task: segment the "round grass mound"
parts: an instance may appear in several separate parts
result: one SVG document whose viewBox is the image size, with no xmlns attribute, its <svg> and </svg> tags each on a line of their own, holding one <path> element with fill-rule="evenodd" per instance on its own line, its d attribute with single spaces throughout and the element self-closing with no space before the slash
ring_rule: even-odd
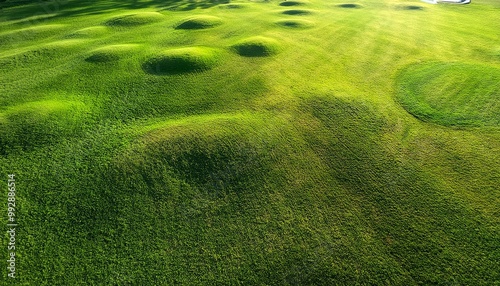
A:
<svg viewBox="0 0 500 286">
<path fill-rule="evenodd" d="M 10 150 L 14 151 L 19 149 L 26 150 L 49 143 L 53 143 L 65 136 L 72 136 L 79 132 L 86 123 L 90 112 L 90 108 L 81 102 L 75 101 L 47 100 L 30 102 L 10 107 L 0 112 L 0 153 L 4 154 L 9 152 Z"/>
<path fill-rule="evenodd" d="M 92 26 L 94 27 L 89 27 L 82 29 L 76 31 L 66 36 L 66 38 L 89 38 L 96 37 L 104 35 L 107 31 L 107 28 L 103 26 Z"/>
<path fill-rule="evenodd" d="M 304 15 L 308 15 L 312 14 L 312 12 L 311 10 L 301 9 L 293 9 L 291 10 L 287 10 L 282 12 L 282 14 L 289 15 L 297 15 L 299 16 Z"/>
<path fill-rule="evenodd" d="M 314 23 L 310 21 L 299 19 L 296 19 L 292 20 L 280 20 L 275 23 L 278 25 L 287 28 L 303 29 L 312 27 L 313 25 L 314 27 Z"/>
<path fill-rule="evenodd" d="M 342 3 L 344 4 L 339 4 L 338 7 L 342 8 L 353 9 L 357 9 L 362 8 L 362 5 L 354 3 Z"/>
<path fill-rule="evenodd" d="M 220 5 L 219 8 L 222 9 L 242 9 L 248 7 L 248 5 L 244 3 L 230 3 L 232 4 L 228 4 Z"/>
<path fill-rule="evenodd" d="M 416 5 L 403 5 L 405 6 L 400 6 L 400 9 L 405 10 L 416 11 L 420 10 L 424 10 L 424 7 Z"/>
<path fill-rule="evenodd" d="M 227 191 L 255 191 L 255 186 L 269 170 L 270 159 L 268 149 L 273 147 L 272 143 L 267 143 L 273 139 L 267 133 L 262 131 L 270 127 L 269 121 L 259 116 L 236 114 L 228 115 L 217 114 L 188 117 L 178 120 L 171 120 L 151 126 L 146 126 L 136 130 L 142 133 L 130 149 L 118 156 L 114 165 L 120 167 L 131 175 L 144 172 L 148 174 L 158 174 L 164 170 L 163 175 L 150 178 L 161 186 L 166 178 L 170 182 L 174 178 L 180 179 L 197 190 L 214 194 L 221 194 Z"/>
<path fill-rule="evenodd" d="M 222 24 L 222 20 L 220 18 L 213 16 L 203 15 L 199 15 L 201 16 L 196 16 L 185 19 L 179 24 L 174 28 L 177 29 L 205 29 L 214 27 L 219 25 Z"/>
<path fill-rule="evenodd" d="M 271 56 L 278 53 L 280 51 L 280 47 L 279 43 L 275 40 L 270 38 L 259 36 L 248 38 L 232 46 L 232 47 L 239 55 L 247 57 L 262 57 Z"/>
<path fill-rule="evenodd" d="M 477 64 L 433 62 L 413 65 L 402 71 L 398 77 L 398 88 L 397 99 L 400 103 L 409 113 L 422 120 L 431 122 L 446 126 L 500 126 L 500 84 L 500 69 L 492 66 Z"/>
<path fill-rule="evenodd" d="M 121 44 L 119 45 L 112 45 L 103 47 L 93 50 L 89 56 L 84 60 L 91 63 L 99 63 L 110 62 L 119 60 L 139 46 L 135 44 Z"/>
<path fill-rule="evenodd" d="M 168 74 L 177 74 L 199 72 L 211 69 L 218 64 L 220 56 L 219 50 L 205 47 L 185 47 L 187 48 L 169 49 L 149 59 L 143 64 L 143 68 L 147 73 L 159 75 Z"/>
<path fill-rule="evenodd" d="M 281 6 L 300 6 L 305 5 L 308 3 L 301 1 L 285 1 L 278 4 Z"/>
<path fill-rule="evenodd" d="M 107 21 L 104 25 L 115 27 L 123 27 L 136 26 L 150 24 L 162 21 L 164 17 L 161 13 L 155 12 L 139 12 L 141 13 L 132 14 L 116 17 Z"/>
</svg>

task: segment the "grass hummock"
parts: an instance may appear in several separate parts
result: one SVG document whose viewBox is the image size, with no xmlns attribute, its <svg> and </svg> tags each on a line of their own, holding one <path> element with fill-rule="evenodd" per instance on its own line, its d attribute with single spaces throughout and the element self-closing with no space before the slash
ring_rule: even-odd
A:
<svg viewBox="0 0 500 286">
<path fill-rule="evenodd" d="M 278 25 L 287 28 L 291 28 L 302 29 L 309 28 L 315 25 L 314 24 L 314 23 L 310 21 L 306 20 L 298 19 L 295 19 L 291 20 L 281 20 L 274 22 Z"/>
<path fill-rule="evenodd" d="M 177 74 L 199 72 L 213 68 L 219 61 L 219 56 L 220 52 L 215 49 L 204 47 L 184 47 L 186 48 L 171 49 L 167 50 L 152 57 L 143 64 L 144 70 L 149 73 L 158 75 L 167 74 Z"/>
<path fill-rule="evenodd" d="M 362 5 L 355 3 L 342 3 L 344 4 L 339 4 L 338 7 L 342 8 L 353 9 L 357 9 L 362 8 Z"/>
<path fill-rule="evenodd" d="M 304 15 L 308 15 L 312 14 L 312 12 L 311 10 L 303 9 L 292 9 L 290 10 L 286 10 L 282 12 L 282 14 L 289 15 L 296 15 L 300 16 Z"/>
<path fill-rule="evenodd" d="M 232 47 L 239 55 L 247 57 L 264 57 L 271 56 L 277 54 L 280 50 L 280 46 L 277 40 L 261 36 L 256 36 L 249 38 L 245 39 L 234 45 Z"/>
<path fill-rule="evenodd" d="M 308 4 L 307 2 L 301 1 L 295 1 L 291 0 L 293 1 L 285 1 L 280 3 L 279 5 L 282 6 L 302 6 Z"/>
<path fill-rule="evenodd" d="M 8 205 L 7 174 L 16 174 L 16 279 L 0 278 L 0 285 L 126 285 L 499 285 L 500 207 L 500 57 L 499 0 L 474 0 L 468 5 L 429 5 L 437 1 L 353 0 L 233 0 L 70 0 L 0 0 L 0 185 L 0 209 L 5 223 L 13 207 Z M 0 239 L 0 268 L 7 272 L 9 239 Z M 404 6 L 417 6 L 425 9 L 403 10 Z"/>
<path fill-rule="evenodd" d="M 408 112 L 423 120 L 432 122 L 447 126 L 500 126 L 500 120 L 500 85 L 496 84 L 500 81 L 500 69 L 492 66 L 477 64 L 432 62 L 419 64 L 411 66 L 402 72 L 398 79 L 399 92 L 398 99 Z"/>
<path fill-rule="evenodd" d="M 111 45 L 99 48 L 92 51 L 90 56 L 85 59 L 87 62 L 95 63 L 99 63 L 116 61 L 124 57 L 139 46 L 135 44 L 121 44 L 119 45 Z"/>
<path fill-rule="evenodd" d="M 134 14 L 130 14 L 113 18 L 105 22 L 106 26 L 117 27 L 128 27 L 137 26 L 155 23 L 164 20 L 165 16 L 160 13 L 156 12 L 142 12 Z"/>
<path fill-rule="evenodd" d="M 175 29 L 183 29 L 187 30 L 194 29 L 205 29 L 214 27 L 219 25 L 222 24 L 222 20 L 220 18 L 213 16 L 203 15 L 199 15 L 182 20 L 182 22 L 177 25 L 176 25 Z"/>
</svg>

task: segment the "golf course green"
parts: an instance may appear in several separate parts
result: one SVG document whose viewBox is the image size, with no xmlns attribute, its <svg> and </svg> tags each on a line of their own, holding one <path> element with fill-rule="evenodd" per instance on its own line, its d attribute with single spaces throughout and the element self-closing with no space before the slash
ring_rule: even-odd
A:
<svg viewBox="0 0 500 286">
<path fill-rule="evenodd" d="M 500 285 L 500 1 L 476 0 L 466 5 L 405 0 L 369 0 L 350 2 L 335 0 L 5 0 L 0 2 L 0 183 L 0 201 L 4 235 L 0 243 L 0 285 Z"/>
</svg>

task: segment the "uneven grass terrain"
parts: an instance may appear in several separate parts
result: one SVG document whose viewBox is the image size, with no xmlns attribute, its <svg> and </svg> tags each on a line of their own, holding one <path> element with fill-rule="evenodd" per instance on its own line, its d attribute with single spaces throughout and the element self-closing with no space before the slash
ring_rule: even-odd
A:
<svg viewBox="0 0 500 286">
<path fill-rule="evenodd" d="M 500 285 L 500 21 L 500 3 L 495 0 L 477 0 L 468 5 L 430 5 L 419 1 L 375 0 L 348 2 L 335 0 L 265 1 L 225 0 L 207 1 L 113 0 L 23 1 L 9 0 L 0 3 L 0 168 L 6 186 L 9 174 L 16 174 L 16 280 L 7 279 L 7 233 L 1 241 L 0 284 L 39 285 Z M 7 191 L 0 194 L 1 212 L 7 220 Z"/>
</svg>

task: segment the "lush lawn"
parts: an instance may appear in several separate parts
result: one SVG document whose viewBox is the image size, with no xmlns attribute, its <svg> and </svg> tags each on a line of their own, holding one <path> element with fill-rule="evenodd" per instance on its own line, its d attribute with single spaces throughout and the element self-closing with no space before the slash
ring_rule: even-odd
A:
<svg viewBox="0 0 500 286">
<path fill-rule="evenodd" d="M 468 5 L 432 5 L 416 1 L 373 0 L 350 2 L 336 0 L 264 1 L 162 1 L 158 0 L 44 1 L 6 0 L 0 13 L 0 171 L 6 187 L 9 174 L 16 173 L 16 272 L 17 280 L 7 279 L 8 233 L 1 241 L 0 284 L 39 285 L 500 285 L 500 1 L 477 0 Z M 0 194 L 0 208 L 7 230 L 7 191 Z"/>
</svg>

